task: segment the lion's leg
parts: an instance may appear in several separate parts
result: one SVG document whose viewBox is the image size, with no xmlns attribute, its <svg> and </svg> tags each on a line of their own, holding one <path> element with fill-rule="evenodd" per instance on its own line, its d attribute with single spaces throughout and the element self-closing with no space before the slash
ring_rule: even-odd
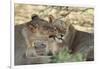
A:
<svg viewBox="0 0 100 69">
<path fill-rule="evenodd" d="M 29 38 L 29 33 L 27 29 L 28 28 L 24 28 L 22 31 L 22 33 L 24 37 L 27 47 L 26 54 L 26 56 L 33 56 L 31 55 L 37 56 L 36 52 L 34 48 L 32 46 L 31 40 Z"/>
</svg>

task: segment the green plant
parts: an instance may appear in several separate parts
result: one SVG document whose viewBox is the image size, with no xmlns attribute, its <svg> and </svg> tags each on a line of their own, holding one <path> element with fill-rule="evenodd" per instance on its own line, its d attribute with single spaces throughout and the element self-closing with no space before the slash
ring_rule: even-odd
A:
<svg viewBox="0 0 100 69">
<path fill-rule="evenodd" d="M 54 55 L 52 59 L 53 59 L 52 62 L 53 63 L 58 63 L 71 62 L 76 62 L 83 61 L 83 55 L 80 53 L 74 54 L 70 54 L 68 50 L 65 49 L 61 51 L 55 55 Z"/>
</svg>

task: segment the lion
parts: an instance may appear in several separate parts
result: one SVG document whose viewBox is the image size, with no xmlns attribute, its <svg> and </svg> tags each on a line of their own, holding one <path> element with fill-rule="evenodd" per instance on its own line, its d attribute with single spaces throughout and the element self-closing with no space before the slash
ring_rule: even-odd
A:
<svg viewBox="0 0 100 69">
<path fill-rule="evenodd" d="M 62 28 L 58 27 L 51 22 L 51 20 L 48 21 L 41 19 L 38 15 L 34 15 L 33 14 L 32 19 L 31 21 L 24 24 L 18 25 L 15 26 L 15 65 L 26 64 L 31 64 L 31 63 L 30 61 L 29 63 L 30 57 L 33 57 L 34 60 L 34 57 L 36 61 L 37 60 L 36 57 L 40 59 L 40 57 L 45 57 L 44 59 L 42 58 L 44 60 L 46 58 L 48 58 L 49 61 L 50 59 L 49 60 L 50 56 L 55 54 L 62 48 L 64 47 L 60 45 L 63 45 L 60 43 L 62 43 L 61 41 L 56 39 L 58 37 L 55 37 L 59 35 L 59 40 L 62 37 L 65 32 L 65 28 Z M 40 63 L 47 63 L 49 62 L 41 61 L 40 62 Z M 39 63 L 39 62 L 39 61 L 35 62 L 31 62 L 33 63 Z M 51 17 L 49 18 L 51 19 Z"/>
<path fill-rule="evenodd" d="M 15 52 L 15 65 L 20 65 L 37 64 L 49 63 L 53 60 L 51 59 L 53 55 L 55 55 L 61 51 L 61 50 L 66 49 L 66 50 L 68 49 L 70 54 L 74 54 L 80 52 L 84 55 L 84 60 L 89 61 L 89 60 L 93 60 L 94 58 L 93 53 L 92 51 L 92 55 L 90 58 L 90 53 L 92 49 L 93 52 L 93 33 L 84 32 L 76 30 L 71 24 L 67 25 L 66 26 L 65 22 L 59 19 L 55 19 L 52 15 L 49 15 L 49 19 L 48 21 L 43 19 L 38 16 L 39 15 L 34 14 L 33 16 L 32 14 L 31 21 L 28 22 L 20 25 L 15 25 L 15 48 L 14 46 Z"/>
</svg>

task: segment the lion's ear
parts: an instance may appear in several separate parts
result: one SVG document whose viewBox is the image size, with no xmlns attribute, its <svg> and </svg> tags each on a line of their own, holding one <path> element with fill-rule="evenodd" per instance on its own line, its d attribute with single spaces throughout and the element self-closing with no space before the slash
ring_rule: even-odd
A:
<svg viewBox="0 0 100 69">
<path fill-rule="evenodd" d="M 33 20 L 38 18 L 40 17 L 36 14 L 32 14 L 31 19 Z"/>
<path fill-rule="evenodd" d="M 75 29 L 73 25 L 71 24 L 69 24 L 68 29 L 69 31 L 73 31 Z"/>
<path fill-rule="evenodd" d="M 49 23 L 53 23 L 55 19 L 53 15 L 49 15 L 48 18 L 49 22 L 48 20 Z"/>
</svg>

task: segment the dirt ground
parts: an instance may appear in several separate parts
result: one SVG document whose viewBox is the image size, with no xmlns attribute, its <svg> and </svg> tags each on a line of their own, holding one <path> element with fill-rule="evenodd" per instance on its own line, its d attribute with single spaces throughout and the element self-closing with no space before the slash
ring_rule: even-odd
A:
<svg viewBox="0 0 100 69">
<path fill-rule="evenodd" d="M 46 20 L 48 20 L 48 15 L 53 15 L 56 19 L 60 19 L 64 21 L 66 22 L 64 23 L 69 23 L 73 24 L 76 29 L 79 30 L 89 32 L 93 32 L 94 22 L 94 9 L 92 8 L 80 7 L 76 7 L 62 6 L 54 6 L 40 5 L 25 4 L 15 4 L 15 14 L 14 12 L 15 18 L 15 25 L 18 24 L 26 23 L 27 22 L 31 20 L 31 18 L 32 14 L 36 14 L 40 16 L 42 18 Z"/>
</svg>

